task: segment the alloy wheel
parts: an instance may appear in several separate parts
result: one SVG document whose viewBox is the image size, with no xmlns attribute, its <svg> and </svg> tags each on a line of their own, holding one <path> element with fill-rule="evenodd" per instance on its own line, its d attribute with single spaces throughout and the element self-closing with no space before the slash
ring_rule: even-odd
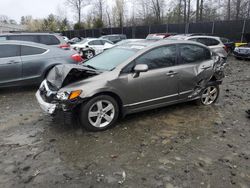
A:
<svg viewBox="0 0 250 188">
<path fill-rule="evenodd" d="M 115 116 L 115 108 L 113 104 L 109 101 L 105 100 L 100 100 L 96 102 L 89 108 L 88 117 L 88 119 L 91 125 L 98 128 L 103 128 L 109 125 L 113 120 Z"/>
<path fill-rule="evenodd" d="M 219 94 L 217 87 L 213 86 L 208 86 L 204 91 L 202 94 L 201 100 L 204 105 L 210 105 L 215 102 L 218 96 L 218 92 Z"/>
</svg>

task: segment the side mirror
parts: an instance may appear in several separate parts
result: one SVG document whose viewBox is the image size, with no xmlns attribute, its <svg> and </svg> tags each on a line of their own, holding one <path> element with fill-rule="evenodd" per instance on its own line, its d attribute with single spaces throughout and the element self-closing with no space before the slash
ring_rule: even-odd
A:
<svg viewBox="0 0 250 188">
<path fill-rule="evenodd" d="M 144 64 L 139 64 L 134 67 L 134 72 L 136 73 L 147 72 L 149 70 L 148 65 Z"/>
</svg>

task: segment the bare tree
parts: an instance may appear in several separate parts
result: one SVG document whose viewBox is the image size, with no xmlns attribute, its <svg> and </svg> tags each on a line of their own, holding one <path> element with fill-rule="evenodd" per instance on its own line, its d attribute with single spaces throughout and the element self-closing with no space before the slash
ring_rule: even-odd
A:
<svg viewBox="0 0 250 188">
<path fill-rule="evenodd" d="M 241 0 L 237 0 L 236 3 L 236 15 L 235 19 L 238 20 L 239 18 L 240 11 L 241 5 Z"/>
<path fill-rule="evenodd" d="M 199 20 L 199 16 L 200 4 L 200 0 L 196 0 L 196 22 L 200 21 Z"/>
<path fill-rule="evenodd" d="M 96 0 L 95 5 L 94 3 L 94 8 L 97 12 L 98 18 L 103 21 L 104 8 L 105 4 L 105 0 Z"/>
<path fill-rule="evenodd" d="M 117 22 L 119 27 L 123 27 L 124 23 L 125 6 L 126 4 L 125 5 L 125 0 L 115 0 L 115 7 L 114 5 L 113 10 L 116 22 Z"/>
<path fill-rule="evenodd" d="M 163 9 L 163 1 L 161 0 L 151 0 L 153 13 L 154 13 L 156 20 L 157 23 L 161 23 L 162 19 L 161 18 L 163 17 L 161 17 Z"/>
<path fill-rule="evenodd" d="M 184 16 L 184 23 L 187 23 L 187 0 L 183 0 L 184 4 L 184 8 L 183 6 L 184 10 L 184 14 L 183 12 Z"/>
<path fill-rule="evenodd" d="M 203 21 L 203 14 L 204 4 L 204 0 L 200 0 L 200 12 L 199 10 L 200 16 L 200 21 Z"/>
<path fill-rule="evenodd" d="M 191 0 L 188 0 L 187 7 L 188 11 L 187 9 L 187 23 L 191 22 L 190 21 L 190 17 L 191 7 Z"/>
<path fill-rule="evenodd" d="M 81 21 L 82 11 L 83 7 L 87 5 L 87 1 L 85 0 L 66 0 L 67 5 L 71 7 L 73 10 L 77 12 L 78 22 L 80 25 Z"/>
<path fill-rule="evenodd" d="M 228 0 L 227 5 L 227 20 L 230 20 L 231 18 L 231 0 Z"/>
</svg>

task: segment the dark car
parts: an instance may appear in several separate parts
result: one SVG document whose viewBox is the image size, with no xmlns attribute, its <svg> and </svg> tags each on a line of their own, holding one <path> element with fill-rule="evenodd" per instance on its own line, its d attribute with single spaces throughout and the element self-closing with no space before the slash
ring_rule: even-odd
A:
<svg viewBox="0 0 250 188">
<path fill-rule="evenodd" d="M 3 34 L 0 34 L 0 42 L 3 41 L 9 40 L 24 41 L 39 43 L 47 45 L 59 47 L 64 49 L 68 49 L 70 47 L 63 38 L 63 37 L 58 34 L 54 33 L 7 33 Z"/>
<path fill-rule="evenodd" d="M 221 41 L 222 41 L 226 48 L 228 53 L 232 53 L 234 51 L 235 47 L 235 42 L 234 42 L 229 39 L 220 37 Z"/>
<path fill-rule="evenodd" d="M 44 45 L 36 43 L 20 41 L 4 41 L 0 43 L 0 87 L 27 85 L 39 84 L 45 77 L 48 71 L 56 65 L 63 64 L 75 64 L 82 61 L 81 57 L 73 51 L 69 50 L 63 50 L 59 48 L 52 46 Z"/>
<path fill-rule="evenodd" d="M 136 112 L 167 106 L 173 104 L 195 100 L 204 105 L 211 105 L 216 101 L 219 95 L 219 86 L 222 82 L 224 65 L 218 56 L 205 46 L 199 43 L 188 41 L 162 40 L 157 42 L 147 40 L 147 42 L 140 41 L 112 48 L 93 58 L 80 65 L 74 65 L 56 66 L 49 72 L 36 94 L 37 99 L 40 105 L 45 112 L 52 114 L 62 111 L 67 112 L 76 112 L 81 124 L 87 129 L 93 131 L 99 131 L 104 130 L 115 125 L 117 118 Z"/>
<path fill-rule="evenodd" d="M 126 35 L 122 34 L 114 34 L 112 35 L 107 35 L 100 37 L 100 38 L 108 40 L 114 43 L 120 42 L 121 41 L 127 39 Z"/>
</svg>

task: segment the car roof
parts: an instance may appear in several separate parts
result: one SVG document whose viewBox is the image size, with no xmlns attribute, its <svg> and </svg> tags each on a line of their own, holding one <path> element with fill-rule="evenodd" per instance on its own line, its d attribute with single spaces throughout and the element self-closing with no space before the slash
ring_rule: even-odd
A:
<svg viewBox="0 0 250 188">
<path fill-rule="evenodd" d="M 26 33 L 18 32 L 15 32 L 11 33 L 4 33 L 0 34 L 0 36 L 4 36 L 15 35 L 51 35 L 62 36 L 60 34 L 56 33 Z"/>
<path fill-rule="evenodd" d="M 125 34 L 112 34 L 110 35 L 104 35 L 100 37 L 103 37 L 116 36 L 125 36 Z"/>
<path fill-rule="evenodd" d="M 38 43 L 25 41 L 20 41 L 16 40 L 18 41 L 12 40 L 6 40 L 4 41 L 0 41 L 0 46 L 1 44 L 5 44 L 20 45 L 25 45 L 38 47 L 43 48 L 49 49 L 47 48 L 52 48 L 52 46 L 50 46 Z"/>
<path fill-rule="evenodd" d="M 181 40 L 185 40 L 193 38 L 208 38 L 220 40 L 220 37 L 215 36 L 203 35 L 188 35 L 190 34 L 184 35 L 185 34 L 181 35 L 178 35 L 172 36 L 169 38 L 167 39 L 174 39 Z"/>
<path fill-rule="evenodd" d="M 129 43 L 121 46 L 117 46 L 116 48 L 135 49 L 139 51 L 146 51 L 150 49 L 150 48 L 154 48 L 158 46 L 161 46 L 171 44 L 193 44 L 201 46 L 206 48 L 209 49 L 208 47 L 200 43 L 194 41 L 180 40 L 161 40 L 156 42 L 151 40 L 148 40 L 144 39 L 146 40 L 131 42 Z"/>
</svg>

